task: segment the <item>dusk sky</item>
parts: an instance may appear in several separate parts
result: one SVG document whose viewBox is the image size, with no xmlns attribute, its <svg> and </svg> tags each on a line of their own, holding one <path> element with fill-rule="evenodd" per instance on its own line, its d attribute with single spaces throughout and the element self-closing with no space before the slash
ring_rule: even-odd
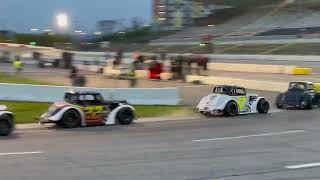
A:
<svg viewBox="0 0 320 180">
<path fill-rule="evenodd" d="M 20 32 L 26 32 L 33 27 L 41 29 L 51 28 L 55 27 L 54 16 L 60 12 L 65 12 L 70 16 L 70 20 L 73 26 L 84 29 L 86 31 L 94 31 L 96 27 L 96 22 L 100 20 L 112 20 L 110 19 L 123 20 L 123 24 L 129 24 L 131 17 L 139 17 L 143 19 L 149 24 L 151 20 L 151 0 L 0 0 L 0 30 L 5 28 Z"/>
</svg>

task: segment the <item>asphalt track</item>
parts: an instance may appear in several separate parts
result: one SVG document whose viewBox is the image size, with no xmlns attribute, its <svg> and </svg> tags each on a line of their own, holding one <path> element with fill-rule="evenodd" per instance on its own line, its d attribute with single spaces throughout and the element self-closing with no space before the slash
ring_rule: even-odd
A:
<svg viewBox="0 0 320 180">
<path fill-rule="evenodd" d="M 10 138 L 0 138 L 0 179 L 17 180 L 54 180 L 58 179 L 79 180 L 85 180 L 89 179 L 96 180 L 168 180 L 207 180 L 211 179 L 224 180 L 275 180 L 320 179 L 319 153 L 320 149 L 319 137 L 320 133 L 319 110 L 308 111 L 298 110 L 286 110 L 281 112 L 273 109 L 269 115 L 249 115 L 232 118 L 217 117 L 186 120 L 145 123 L 138 122 L 131 126 L 92 127 L 69 130 L 60 129 L 30 130 L 19 130 Z"/>
<path fill-rule="evenodd" d="M 58 179 L 75 180 L 164 180 L 207 180 L 211 179 L 224 180 L 320 180 L 320 144 L 318 140 L 320 135 L 320 110 L 278 110 L 272 107 L 270 114 L 264 115 L 257 114 L 228 118 L 221 117 L 188 119 L 173 121 L 151 122 L 137 122 L 130 126 L 114 126 L 81 128 L 70 130 L 52 128 L 48 129 L 33 129 L 17 130 L 10 138 L 0 138 L 0 179 L 17 180 L 54 180 Z M 196 98 L 209 93 L 211 87 L 201 86 L 201 91 L 190 88 L 185 95 L 195 92 L 189 102 L 196 102 Z M 264 96 L 272 102 L 277 93 L 250 91 Z"/>
</svg>

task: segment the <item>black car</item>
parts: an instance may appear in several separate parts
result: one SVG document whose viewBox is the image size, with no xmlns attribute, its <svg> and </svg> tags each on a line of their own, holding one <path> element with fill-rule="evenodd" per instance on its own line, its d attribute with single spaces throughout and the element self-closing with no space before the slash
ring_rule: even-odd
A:
<svg viewBox="0 0 320 180">
<path fill-rule="evenodd" d="M 314 83 L 310 82 L 290 82 L 289 87 L 289 89 L 284 93 L 279 94 L 276 99 L 276 104 L 277 108 L 281 109 L 282 108 L 289 108 L 289 107 L 305 109 L 311 109 L 317 107 L 319 107 L 320 103 L 320 94 L 316 89 Z"/>
</svg>

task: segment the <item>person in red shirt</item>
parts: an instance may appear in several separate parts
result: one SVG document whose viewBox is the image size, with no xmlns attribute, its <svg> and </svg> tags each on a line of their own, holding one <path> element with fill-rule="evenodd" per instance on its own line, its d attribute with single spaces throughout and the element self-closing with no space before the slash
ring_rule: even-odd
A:
<svg viewBox="0 0 320 180">
<path fill-rule="evenodd" d="M 154 60 L 150 65 L 149 70 L 150 71 L 149 76 L 150 79 L 160 79 L 160 75 L 163 71 L 163 66 L 162 64 L 158 62 L 156 57 L 151 58 Z"/>
</svg>

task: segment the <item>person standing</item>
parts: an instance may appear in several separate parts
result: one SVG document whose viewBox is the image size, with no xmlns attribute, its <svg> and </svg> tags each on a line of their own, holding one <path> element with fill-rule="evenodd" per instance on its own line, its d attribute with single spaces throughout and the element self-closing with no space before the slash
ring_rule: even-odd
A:
<svg viewBox="0 0 320 180">
<path fill-rule="evenodd" d="M 16 72 L 17 73 L 18 73 L 22 72 L 23 68 L 23 63 L 20 58 L 20 56 L 16 56 L 14 61 L 13 62 L 13 66 Z"/>
</svg>

